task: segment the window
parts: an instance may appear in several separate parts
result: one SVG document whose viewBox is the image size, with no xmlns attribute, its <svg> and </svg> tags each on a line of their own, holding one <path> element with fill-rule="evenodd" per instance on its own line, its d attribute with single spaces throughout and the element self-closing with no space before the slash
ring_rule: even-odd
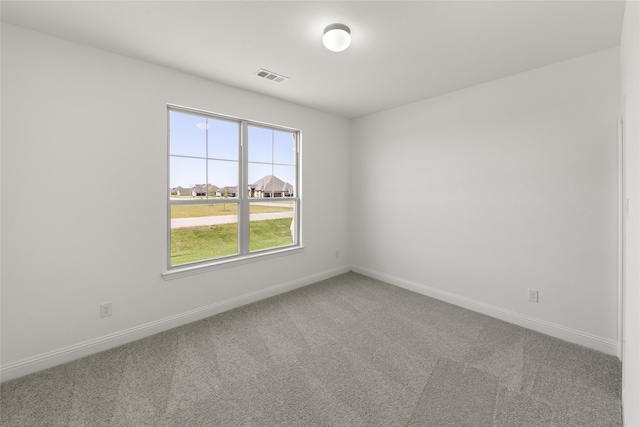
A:
<svg viewBox="0 0 640 427">
<path fill-rule="evenodd" d="M 299 218 L 300 206 L 299 183 L 299 131 L 175 107 L 168 107 L 169 169 L 168 214 L 169 220 L 169 268 L 226 263 L 238 259 L 247 259 L 266 254 L 279 253 L 286 249 L 299 247 Z"/>
</svg>

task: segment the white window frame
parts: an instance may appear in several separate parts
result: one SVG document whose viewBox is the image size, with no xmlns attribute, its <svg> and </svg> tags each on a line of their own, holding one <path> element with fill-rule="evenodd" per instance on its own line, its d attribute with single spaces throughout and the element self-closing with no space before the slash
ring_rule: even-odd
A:
<svg viewBox="0 0 640 427">
<path fill-rule="evenodd" d="M 232 121 L 239 124 L 240 134 L 239 138 L 238 197 L 226 200 L 209 198 L 186 200 L 172 200 L 168 190 L 167 192 L 167 262 L 167 271 L 161 274 L 167 280 L 185 276 L 258 261 L 301 252 L 303 248 L 301 241 L 301 186 L 300 173 L 301 131 L 297 129 L 218 114 L 192 108 L 167 104 L 167 190 L 170 185 L 171 172 L 170 165 L 171 156 L 170 139 L 170 115 L 172 111 L 195 115 L 218 120 Z M 278 197 L 268 198 L 269 202 L 285 201 L 294 203 L 294 238 L 293 244 L 251 252 L 249 247 L 250 203 L 265 199 L 249 198 L 248 188 L 251 183 L 248 180 L 248 126 L 255 126 L 275 130 L 290 132 L 295 136 L 295 172 L 294 195 L 290 197 Z M 171 206 L 180 205 L 219 204 L 232 202 L 238 204 L 238 254 L 171 266 Z"/>
</svg>

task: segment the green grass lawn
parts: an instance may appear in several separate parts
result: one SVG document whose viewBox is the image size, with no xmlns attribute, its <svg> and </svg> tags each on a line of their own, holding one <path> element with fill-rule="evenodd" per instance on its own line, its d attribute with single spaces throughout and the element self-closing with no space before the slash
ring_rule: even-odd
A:
<svg viewBox="0 0 640 427">
<path fill-rule="evenodd" d="M 226 215 L 237 214 L 238 203 L 225 203 L 227 204 L 187 205 L 177 205 L 171 206 L 171 218 L 181 218 Z M 267 206 L 254 204 L 250 204 L 250 213 L 265 213 L 289 211 L 293 210 L 293 202 L 282 202 L 275 205 Z"/>
<path fill-rule="evenodd" d="M 237 223 L 174 229 L 171 230 L 171 266 L 237 254 L 238 249 L 237 234 Z M 290 228 L 291 222 L 290 218 L 255 221 L 250 222 L 250 250 L 255 251 L 293 244 Z"/>
<path fill-rule="evenodd" d="M 290 226 L 291 228 L 292 219 L 288 218 L 279 219 L 255 221 L 250 221 L 250 250 L 254 251 L 288 245 L 293 243 Z"/>
</svg>

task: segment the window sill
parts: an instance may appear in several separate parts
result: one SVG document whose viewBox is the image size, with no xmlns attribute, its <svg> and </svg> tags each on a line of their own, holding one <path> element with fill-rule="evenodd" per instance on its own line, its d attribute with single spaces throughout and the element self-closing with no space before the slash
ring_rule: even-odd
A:
<svg viewBox="0 0 640 427">
<path fill-rule="evenodd" d="M 303 252 L 304 246 L 294 246 L 287 248 L 265 252 L 255 253 L 230 259 L 182 267 L 177 267 L 161 274 L 165 281 L 208 272 L 217 270 L 256 262 L 279 257 Z"/>
</svg>

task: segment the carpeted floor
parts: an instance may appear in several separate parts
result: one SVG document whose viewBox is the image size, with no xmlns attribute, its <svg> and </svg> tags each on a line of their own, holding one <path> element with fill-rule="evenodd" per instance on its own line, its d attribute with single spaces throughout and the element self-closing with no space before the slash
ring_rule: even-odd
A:
<svg viewBox="0 0 640 427">
<path fill-rule="evenodd" d="M 569 425 L 622 426 L 621 401 L 621 365 L 617 358 L 593 351 L 353 273 L 349 273 L 184 326 L 121 347 L 2 384 L 0 405 L 2 426 L 309 426 L 313 425 L 336 426 L 520 426 Z"/>
</svg>

